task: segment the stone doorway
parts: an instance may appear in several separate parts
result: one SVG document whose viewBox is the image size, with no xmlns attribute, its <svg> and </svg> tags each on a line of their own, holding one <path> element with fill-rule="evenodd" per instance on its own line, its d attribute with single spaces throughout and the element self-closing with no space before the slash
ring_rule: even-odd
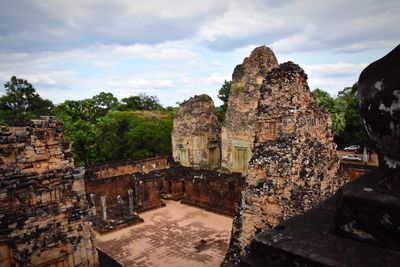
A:
<svg viewBox="0 0 400 267">
<path fill-rule="evenodd" d="M 248 166 L 248 152 L 246 147 L 234 147 L 233 160 L 233 169 L 235 172 L 239 172 L 243 174 L 246 173 Z"/>
<path fill-rule="evenodd" d="M 218 146 L 214 147 L 209 148 L 209 169 L 215 169 L 219 167 L 220 163 L 220 150 Z"/>
<path fill-rule="evenodd" d="M 190 166 L 189 163 L 189 150 L 187 149 L 182 148 L 181 150 L 180 148 L 180 162 L 182 166 L 188 166 L 186 167 Z"/>
</svg>

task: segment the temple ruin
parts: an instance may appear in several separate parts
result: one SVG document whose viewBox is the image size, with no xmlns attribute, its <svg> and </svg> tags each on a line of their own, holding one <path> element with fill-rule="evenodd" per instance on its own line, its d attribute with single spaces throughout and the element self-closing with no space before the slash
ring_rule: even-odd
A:
<svg viewBox="0 0 400 267">
<path fill-rule="evenodd" d="M 179 110 L 175 116 L 174 120 L 172 136 L 172 151 L 174 160 L 184 166 L 205 169 L 214 169 L 220 167 L 220 150 L 221 144 L 220 131 L 220 124 L 214 111 L 214 105 L 212 99 L 207 95 L 204 94 L 199 96 L 195 96 L 182 103 Z"/>
<path fill-rule="evenodd" d="M 158 236 L 166 231 L 169 236 L 178 234 L 188 247 L 183 248 L 175 244 L 158 255 L 170 253 L 178 258 L 181 248 L 187 258 L 213 244 L 219 250 L 218 258 L 231 241 L 223 265 L 229 266 L 241 263 L 256 267 L 258 263 L 272 264 L 310 263 L 314 267 L 321 263 L 348 263 L 352 255 L 346 251 L 344 260 L 336 255 L 325 257 L 312 242 L 317 243 L 326 238 L 333 244 L 361 250 L 363 246 L 330 233 L 331 228 L 342 235 L 365 236 L 353 227 L 355 219 L 368 232 L 366 217 L 376 217 L 376 224 L 372 230 L 377 238 L 368 242 L 398 251 L 396 231 L 391 225 L 399 225 L 390 218 L 398 216 L 398 199 L 388 198 L 383 203 L 392 205 L 383 212 L 369 211 L 368 216 L 357 216 L 365 210 L 353 200 L 359 198 L 367 203 L 371 201 L 364 191 L 381 197 L 379 185 L 364 177 L 362 183 L 355 181 L 340 189 L 339 196 L 333 196 L 348 178 L 341 170 L 331 132 L 329 116 L 316 105 L 307 83 L 307 76 L 299 66 L 291 62 L 279 64 L 270 48 L 263 46 L 255 49 L 234 71 L 225 120 L 222 127 L 218 121 L 211 98 L 206 95 L 195 96 L 182 103 L 174 119 L 172 137 L 172 155 L 162 155 L 144 159 L 129 159 L 75 169 L 70 145 L 63 137 L 63 125 L 51 117 L 32 120 L 20 127 L 0 127 L 0 194 L 1 198 L 0 229 L 0 266 L 77 266 L 120 265 L 116 259 L 121 260 L 129 267 L 138 263 L 134 260 L 145 258 L 151 263 L 151 255 L 129 255 L 132 244 L 144 231 L 150 239 L 147 252 L 166 244 L 174 243 Z M 193 211 L 194 206 L 227 216 L 228 221 L 233 219 L 232 233 L 209 230 L 197 221 L 189 220 L 204 213 Z M 190 215 L 182 214 L 180 221 L 153 211 L 152 216 L 142 212 L 165 207 L 168 202 L 176 208 L 184 204 Z M 378 250 L 390 265 L 398 259 L 387 251 Z M 196 254 L 191 262 L 206 262 L 207 254 Z M 141 223 L 145 226 L 134 231 L 127 227 Z M 335 197 L 340 201 L 336 215 L 333 211 Z M 202 231 L 206 232 L 196 242 L 190 239 Z M 120 241 L 128 246 L 115 251 Z M 93 228 L 101 241 L 96 245 Z M 388 228 L 393 235 L 388 238 L 384 233 Z M 329 223 L 335 216 L 335 229 Z M 174 233 L 182 221 L 183 228 Z M 212 232 L 214 236 L 207 241 L 207 235 Z M 355 172 L 371 172 L 364 168 Z M 299 230 L 298 225 L 305 228 L 306 233 Z M 189 238 L 185 236 L 186 230 L 192 234 Z M 361 257 L 356 262 L 365 263 Z M 368 247 L 366 251 L 377 251 Z M 213 263 L 223 259 L 215 258 Z M 349 214 L 349 209 L 357 211 Z"/>
<path fill-rule="evenodd" d="M 240 173 L 245 177 L 246 185 L 242 190 L 240 202 L 233 227 L 231 245 L 228 255 L 241 255 L 248 244 L 261 229 L 274 227 L 281 221 L 304 212 L 335 193 L 346 180 L 346 176 L 339 172 L 339 160 L 336 154 L 336 147 L 331 133 L 329 116 L 318 107 L 313 98 L 307 83 L 307 76 L 299 66 L 291 62 L 284 63 L 279 65 L 274 54 L 269 48 L 263 46 L 255 49 L 233 72 L 227 110 L 221 133 L 221 172 Z M 218 131 L 202 130 L 203 142 L 196 141 L 199 132 L 193 132 L 193 128 L 207 127 L 210 120 L 199 119 L 199 113 L 203 117 L 214 117 L 209 103 L 198 101 L 206 96 L 193 98 L 182 104 L 174 120 L 174 131 L 172 135 L 174 147 L 174 158 L 185 165 L 196 167 L 208 162 L 207 147 L 209 140 L 206 134 L 212 133 L 215 140 L 219 140 Z M 184 156 L 187 151 L 193 151 L 194 156 Z M 195 151 L 205 151 L 199 154 Z"/>
<path fill-rule="evenodd" d="M 0 266 L 58 266 L 62 267 L 83 266 L 97 266 L 97 252 L 95 248 L 93 233 L 86 217 L 88 210 L 84 187 L 84 170 L 74 168 L 70 144 L 64 141 L 62 124 L 58 123 L 52 118 L 46 117 L 39 120 L 31 120 L 27 125 L 19 127 L 0 127 L 0 181 L 1 211 Z"/>
<path fill-rule="evenodd" d="M 253 141 L 254 141 L 257 112 L 257 107 L 260 96 L 260 89 L 266 73 L 278 66 L 278 62 L 273 52 L 264 45 L 253 50 L 250 56 L 244 59 L 243 63 L 236 66 L 232 75 L 232 82 L 228 102 L 228 107 L 222 129 L 221 139 L 222 141 L 222 160 L 221 165 L 225 171 L 239 172 L 245 174 L 247 170 L 249 161 L 253 152 Z"/>
<path fill-rule="evenodd" d="M 283 220 L 304 212 L 335 193 L 346 180 L 345 176 L 339 173 L 339 163 L 330 129 L 330 123 L 328 115 L 319 108 L 313 99 L 307 84 L 307 76 L 299 66 L 291 62 L 281 64 L 265 74 L 263 83 L 260 89 L 261 94 L 257 106 L 256 121 L 254 129 L 255 135 L 253 147 L 253 153 L 246 176 L 247 185 L 244 189 L 239 214 L 235 221 L 233 239 L 233 243 L 240 247 L 239 252 L 243 250 L 261 229 L 271 228 L 277 225 Z"/>
<path fill-rule="evenodd" d="M 321 201 L 318 205 L 308 210 L 303 214 L 281 221 L 275 228 L 267 227 L 254 237 L 240 261 L 241 266 L 398 266 L 400 262 L 399 230 L 400 220 L 400 183 L 399 179 L 400 170 L 398 166 L 389 164 L 383 164 L 380 169 L 367 173 L 344 185 L 333 196 Z M 399 113 L 387 111 L 385 105 L 396 105 L 400 70 L 398 64 L 400 57 L 400 45 L 384 57 L 368 66 L 361 74 L 358 82 L 359 86 L 358 96 L 362 119 L 373 142 L 380 148 L 384 158 L 399 160 L 398 154 L 391 154 L 399 143 L 399 132 L 387 130 L 397 128 L 392 125 L 399 121 Z M 311 171 L 319 170 L 316 168 Z"/>
</svg>

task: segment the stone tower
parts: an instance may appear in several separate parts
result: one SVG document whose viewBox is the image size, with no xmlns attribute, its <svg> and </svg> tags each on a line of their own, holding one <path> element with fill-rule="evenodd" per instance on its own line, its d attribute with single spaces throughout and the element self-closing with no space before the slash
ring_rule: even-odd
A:
<svg viewBox="0 0 400 267">
<path fill-rule="evenodd" d="M 195 96 L 182 103 L 179 110 L 175 116 L 173 121 L 172 144 L 173 157 L 175 161 L 179 162 L 184 166 L 205 169 L 214 169 L 220 167 L 220 124 L 214 111 L 214 104 L 211 98 L 204 94 L 199 96 Z"/>
<path fill-rule="evenodd" d="M 83 266 L 98 266 L 97 253 L 94 243 L 94 237 L 88 222 L 85 218 L 88 209 L 86 201 L 83 176 L 84 172 L 74 167 L 69 143 L 64 141 L 63 134 L 63 125 L 48 117 L 43 117 L 42 119 L 29 121 L 27 125 L 20 127 L 0 127 L 0 266 L 60 266 L 64 267 Z"/>
<path fill-rule="evenodd" d="M 225 116 L 225 120 L 222 129 L 222 167 L 227 171 L 240 172 L 245 174 L 248 166 L 248 162 L 251 158 L 254 138 L 254 130 L 256 119 L 257 106 L 260 95 L 260 88 L 265 75 L 274 68 L 278 66 L 277 60 L 274 54 L 269 48 L 262 46 L 255 49 L 249 57 L 245 58 L 242 64 L 236 66 L 232 75 L 232 82 L 228 102 L 228 108 Z"/>
<path fill-rule="evenodd" d="M 299 66 L 291 62 L 286 62 L 265 73 L 263 82 L 259 90 L 260 94 L 255 110 L 253 130 L 254 134 L 252 155 L 246 175 L 246 185 L 242 193 L 241 203 L 233 225 L 231 244 L 227 256 L 240 255 L 259 230 L 276 226 L 283 220 L 302 213 L 335 193 L 340 186 L 345 182 L 345 177 L 339 174 L 339 160 L 336 154 L 336 147 L 331 133 L 329 116 L 318 107 L 312 96 L 307 83 L 307 76 Z"/>
</svg>

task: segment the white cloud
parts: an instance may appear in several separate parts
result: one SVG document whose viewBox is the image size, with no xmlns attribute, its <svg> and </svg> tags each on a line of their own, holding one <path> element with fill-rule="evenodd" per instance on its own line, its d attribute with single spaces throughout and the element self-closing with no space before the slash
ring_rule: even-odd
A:
<svg viewBox="0 0 400 267">
<path fill-rule="evenodd" d="M 341 90 L 346 87 L 352 86 L 358 79 L 360 72 L 368 65 L 366 64 L 337 63 L 335 64 L 325 64 L 303 65 L 302 66 L 309 78 L 308 83 L 311 90 L 318 88 L 325 90 L 333 96 L 336 96 L 337 92 Z"/>
<path fill-rule="evenodd" d="M 70 98 L 77 99 L 92 96 L 106 89 L 121 98 L 142 92 L 159 95 L 162 103 L 168 105 L 188 98 L 193 94 L 209 93 L 217 103 L 216 94 L 225 79 L 229 79 L 235 65 L 241 63 L 254 47 L 264 44 L 271 46 L 281 62 L 283 57 L 303 65 L 308 75 L 311 88 L 319 87 L 333 94 L 356 81 L 359 73 L 370 59 L 360 58 L 354 62 L 346 55 L 375 50 L 392 48 L 399 43 L 400 29 L 399 0 L 378 1 L 374 0 L 296 1 L 251 0 L 247 1 L 148 0 L 83 1 L 51 0 L 34 1 L 15 0 L 3 2 L 0 12 L 0 82 L 5 82 L 13 75 L 25 78 L 35 85 L 39 92 L 57 102 Z M 308 52 L 310 59 L 294 60 L 299 52 Z M 317 57 L 318 53 L 331 54 L 329 62 Z M 331 55 L 341 55 L 340 60 Z"/>
<path fill-rule="evenodd" d="M 224 82 L 226 80 L 230 80 L 230 76 L 229 75 L 225 75 L 218 73 L 212 73 L 207 79 L 206 77 L 206 82 L 213 85 L 221 86 Z"/>
<path fill-rule="evenodd" d="M 359 74 L 367 65 L 368 64 L 355 64 L 339 62 L 340 63 L 330 64 L 320 64 L 306 65 L 302 65 L 302 66 L 306 72 L 316 77 L 323 77 L 352 76 Z"/>
</svg>

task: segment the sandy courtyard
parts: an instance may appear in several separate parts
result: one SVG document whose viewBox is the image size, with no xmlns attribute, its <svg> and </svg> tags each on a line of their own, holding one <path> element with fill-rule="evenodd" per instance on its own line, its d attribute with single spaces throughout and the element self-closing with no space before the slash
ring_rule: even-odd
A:
<svg viewBox="0 0 400 267">
<path fill-rule="evenodd" d="M 228 245 L 233 218 L 205 211 L 205 210 L 171 201 L 166 201 L 166 207 L 142 213 L 139 215 L 144 219 L 144 223 L 126 228 L 118 231 L 103 235 L 97 234 L 97 247 L 112 257 L 125 266 L 188 266 L 192 267 L 201 266 L 219 266 L 225 255 Z"/>
</svg>

